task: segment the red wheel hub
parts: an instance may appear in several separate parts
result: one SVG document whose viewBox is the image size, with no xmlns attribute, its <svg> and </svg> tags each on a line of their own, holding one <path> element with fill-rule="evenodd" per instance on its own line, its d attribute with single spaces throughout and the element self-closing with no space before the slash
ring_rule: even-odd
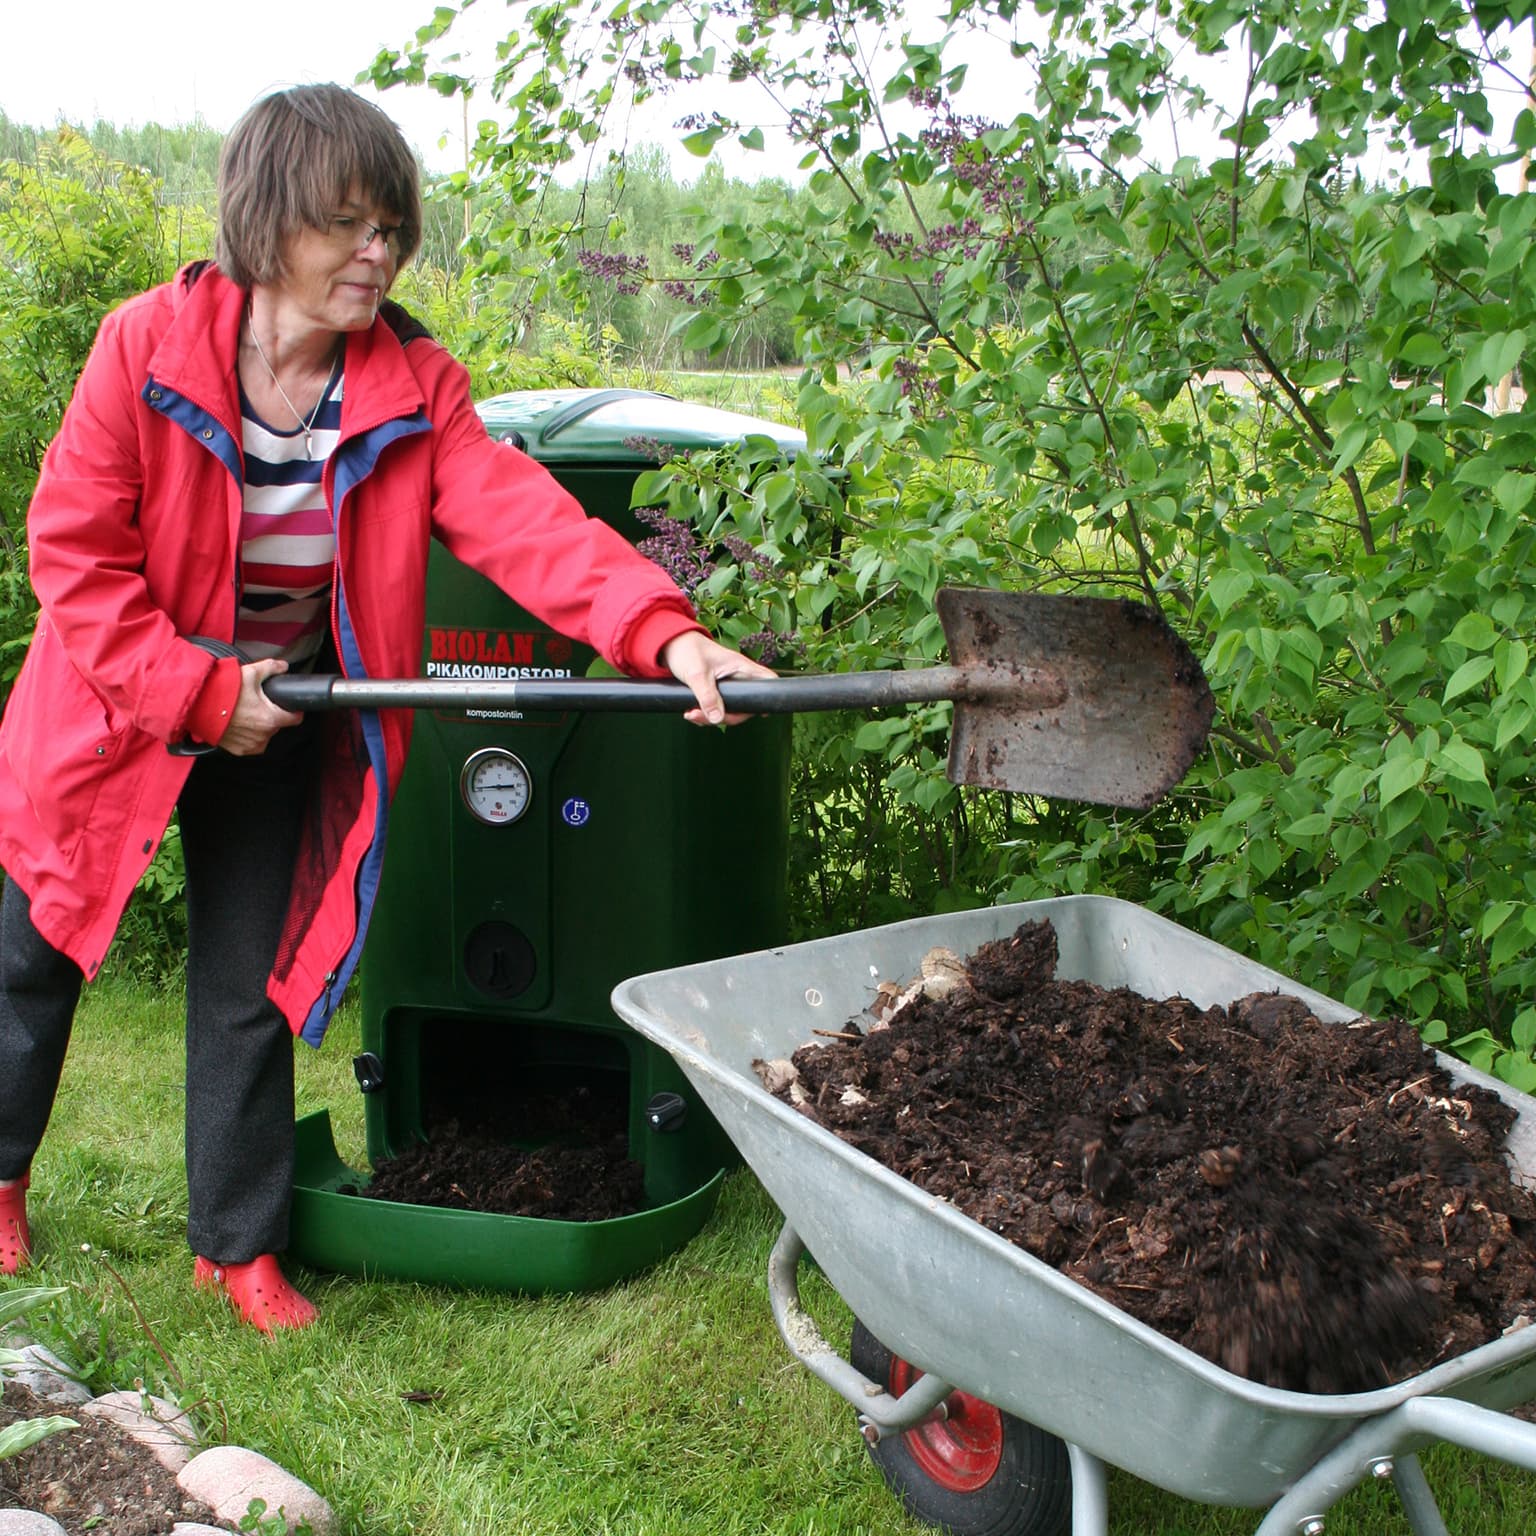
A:
<svg viewBox="0 0 1536 1536">
<path fill-rule="evenodd" d="M 915 1461 L 930 1480 L 956 1493 L 972 1493 L 986 1484 L 995 1474 L 1001 1462 L 1004 1437 L 1002 1415 L 994 1406 L 958 1389 L 946 1399 L 947 1418 L 933 1420 L 904 1433 L 904 1439 Z M 890 1371 L 889 1392 L 899 1397 L 920 1375 L 907 1361 L 893 1356 Z"/>
</svg>

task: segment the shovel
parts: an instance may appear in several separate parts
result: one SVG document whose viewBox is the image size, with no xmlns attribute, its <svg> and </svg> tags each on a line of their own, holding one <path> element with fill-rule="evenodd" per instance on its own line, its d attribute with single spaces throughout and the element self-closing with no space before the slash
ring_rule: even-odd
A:
<svg viewBox="0 0 1536 1536">
<path fill-rule="evenodd" d="M 1198 660 L 1156 609 L 1126 600 L 949 588 L 937 595 L 937 608 L 952 659 L 950 666 L 722 681 L 719 690 L 730 713 L 760 714 L 869 709 L 951 699 L 955 706 L 946 776 L 955 783 L 1138 809 L 1151 806 L 1181 780 L 1206 740 L 1215 705 Z M 695 703 L 691 690 L 679 682 L 604 678 L 473 681 L 445 679 L 355 680 L 340 676 L 288 674 L 267 678 L 263 688 L 273 703 L 296 712 L 338 708 L 515 709 L 529 711 L 683 712 Z"/>
</svg>

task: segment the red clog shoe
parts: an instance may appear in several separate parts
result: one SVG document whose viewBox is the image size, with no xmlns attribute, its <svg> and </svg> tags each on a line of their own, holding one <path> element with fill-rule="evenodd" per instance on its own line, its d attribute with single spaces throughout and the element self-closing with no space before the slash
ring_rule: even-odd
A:
<svg viewBox="0 0 1536 1536">
<path fill-rule="evenodd" d="M 313 1323 L 319 1315 L 314 1305 L 288 1282 L 282 1273 L 275 1255 L 264 1254 L 251 1261 L 235 1264 L 219 1264 L 198 1255 L 194 1268 L 194 1285 L 199 1288 L 217 1287 L 223 1291 L 240 1317 L 261 1332 L 270 1334 L 279 1329 L 298 1329 Z"/>
<path fill-rule="evenodd" d="M 15 1275 L 26 1263 L 30 1254 L 30 1237 L 26 1211 L 26 1194 L 29 1184 L 29 1177 L 23 1174 L 18 1180 L 0 1187 L 0 1275 Z"/>
</svg>

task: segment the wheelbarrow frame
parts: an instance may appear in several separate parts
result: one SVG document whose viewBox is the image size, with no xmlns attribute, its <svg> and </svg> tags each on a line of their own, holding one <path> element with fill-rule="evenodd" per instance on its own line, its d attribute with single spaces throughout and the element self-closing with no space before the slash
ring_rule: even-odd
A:
<svg viewBox="0 0 1536 1536">
<path fill-rule="evenodd" d="M 1063 1439 L 1073 1472 L 1073 1536 L 1107 1536 L 1107 1466 L 1196 1502 L 1268 1509 L 1255 1536 L 1319 1531 L 1324 1513 L 1351 1488 L 1370 1478 L 1392 1476 L 1416 1536 L 1444 1536 L 1445 1529 L 1414 1453 L 1442 1440 L 1536 1471 L 1536 1429 L 1503 1411 L 1536 1398 L 1536 1326 L 1519 1330 L 1377 1392 L 1331 1395 L 1281 1391 L 1240 1378 L 1180 1346 L 844 1142 L 763 1089 L 752 1061 L 780 1057 L 864 1010 L 880 981 L 906 982 L 935 944 L 965 954 L 1030 920 L 1049 919 L 1058 933 L 1060 975 L 1211 1006 L 1260 990 L 1294 995 L 1324 1022 L 1345 1023 L 1355 1011 L 1129 902 L 1087 895 L 1058 898 L 913 921 L 634 978 L 614 989 L 613 1006 L 624 1020 L 671 1053 L 786 1218 L 769 1267 L 769 1295 L 779 1333 L 797 1359 L 856 1409 L 874 1437 L 911 1428 L 956 1388 Z M 807 1248 L 835 1290 L 875 1336 L 924 1374 L 898 1399 L 867 1379 L 827 1343 L 799 1302 L 796 1269 Z M 1496 1091 L 1518 1111 L 1508 1144 L 1515 1176 L 1536 1183 L 1536 1100 L 1444 1056 L 1452 1075 Z"/>
</svg>

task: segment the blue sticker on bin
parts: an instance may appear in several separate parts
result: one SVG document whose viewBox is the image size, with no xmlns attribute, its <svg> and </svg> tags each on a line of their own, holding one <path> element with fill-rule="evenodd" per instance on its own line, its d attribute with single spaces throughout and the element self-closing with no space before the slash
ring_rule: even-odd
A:
<svg viewBox="0 0 1536 1536">
<path fill-rule="evenodd" d="M 576 796 L 565 800 L 561 812 L 562 818 L 570 827 L 581 827 L 589 820 L 591 813 L 590 803 Z"/>
</svg>

